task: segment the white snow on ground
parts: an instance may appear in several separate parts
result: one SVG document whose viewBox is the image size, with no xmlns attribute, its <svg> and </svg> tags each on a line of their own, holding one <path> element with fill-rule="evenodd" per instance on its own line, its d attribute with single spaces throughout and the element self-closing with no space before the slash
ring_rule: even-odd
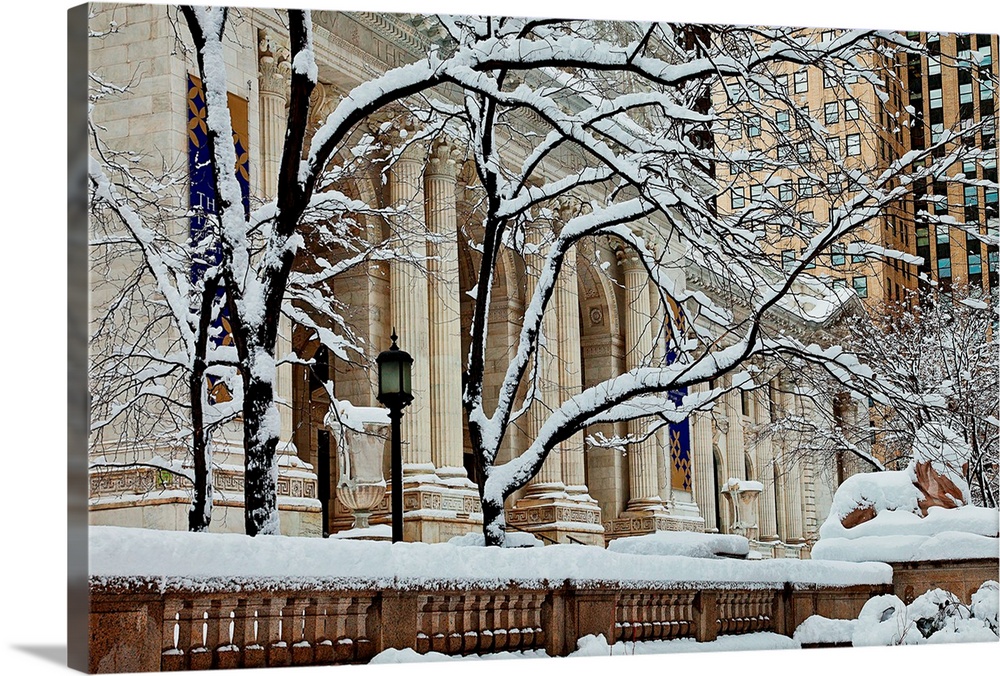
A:
<svg viewBox="0 0 1000 676">
<path fill-rule="evenodd" d="M 544 546 L 544 542 L 530 533 L 513 531 L 506 534 L 504 545 L 505 548 L 516 548 L 539 547 Z M 473 532 L 451 538 L 447 543 L 453 546 L 464 547 L 485 547 L 485 536 L 480 532 Z"/>
<path fill-rule="evenodd" d="M 789 559 L 752 561 L 627 554 L 578 545 L 558 545 L 521 549 L 458 547 L 448 544 L 396 543 L 273 536 L 252 538 L 238 534 L 195 533 L 94 526 L 89 529 L 90 575 L 97 577 L 139 576 L 157 578 L 171 586 L 201 588 L 209 577 L 213 587 L 254 583 L 262 586 L 280 578 L 282 585 L 348 582 L 369 587 L 390 588 L 434 584 L 453 586 L 498 587 L 515 583 L 528 587 L 562 584 L 566 579 L 582 584 L 608 582 L 624 588 L 714 587 L 737 588 L 777 588 L 787 583 L 838 586 L 891 583 L 891 567 L 883 563 L 859 563 Z"/>
<path fill-rule="evenodd" d="M 387 524 L 378 524 L 363 528 L 354 528 L 347 530 L 334 533 L 329 536 L 332 539 L 364 539 L 368 538 L 383 539 L 391 539 L 391 526 Z"/>
<path fill-rule="evenodd" d="M 744 557 L 749 554 L 749 542 L 747 538 L 738 535 L 710 534 L 690 532 L 660 532 L 647 535 L 614 539 L 608 545 L 608 551 L 632 554 L 681 556 L 701 558 L 717 558 L 721 555 Z"/>
<path fill-rule="evenodd" d="M 713 641 L 700 643 L 691 638 L 636 642 L 619 642 L 611 646 L 603 635 L 590 635 L 580 638 L 576 649 L 568 657 L 583 657 L 621 655 L 650 655 L 715 651 L 743 651 L 800 648 L 800 642 L 782 635 L 768 632 L 761 632 L 736 636 L 721 636 Z M 369 664 L 428 662 L 451 660 L 471 660 L 550 657 L 544 650 L 505 652 L 482 655 L 450 655 L 434 652 L 421 654 L 411 649 L 389 649 L 375 656 Z"/>
</svg>

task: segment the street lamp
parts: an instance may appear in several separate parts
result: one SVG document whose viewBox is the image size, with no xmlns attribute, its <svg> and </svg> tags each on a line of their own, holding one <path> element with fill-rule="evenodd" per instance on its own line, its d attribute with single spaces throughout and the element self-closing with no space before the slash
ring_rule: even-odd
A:
<svg viewBox="0 0 1000 676">
<path fill-rule="evenodd" d="M 392 344 L 389 349 L 380 353 L 377 358 L 379 386 L 377 400 L 388 408 L 391 425 L 391 482 L 392 542 L 400 542 L 403 538 L 402 469 L 400 426 L 403 409 L 413 401 L 411 389 L 411 370 L 413 359 L 407 352 L 400 350 L 396 343 L 397 337 L 394 327 L 391 336 Z"/>
</svg>

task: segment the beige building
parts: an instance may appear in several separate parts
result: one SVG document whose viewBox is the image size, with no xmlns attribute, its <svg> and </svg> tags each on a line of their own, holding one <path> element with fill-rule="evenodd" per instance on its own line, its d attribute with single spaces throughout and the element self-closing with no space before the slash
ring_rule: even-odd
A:
<svg viewBox="0 0 1000 676">
<path fill-rule="evenodd" d="M 892 58 L 872 55 L 871 64 L 884 83 L 885 96 L 877 96 L 871 84 L 847 71 L 836 75 L 808 66 L 778 75 L 783 90 L 773 97 L 757 88 L 718 88 L 713 95 L 717 110 L 737 109 L 759 113 L 756 125 L 732 124 L 715 138 L 730 149 L 744 148 L 749 151 L 747 162 L 719 167 L 719 180 L 729 190 L 717 200 L 720 210 L 734 214 L 767 202 L 777 205 L 768 238 L 775 257 L 785 265 L 795 265 L 808 241 L 808 223 L 826 224 L 834 210 L 857 193 L 852 188 L 851 171 L 875 177 L 911 150 L 921 150 L 942 138 L 943 133 L 982 124 L 974 140 L 984 157 L 950 167 L 949 176 L 964 174 L 967 179 L 996 182 L 995 99 L 997 35 L 966 35 L 908 32 L 907 38 L 928 46 L 929 56 L 901 52 Z M 856 238 L 841 242 L 819 256 L 809 271 L 833 286 L 852 288 L 870 310 L 880 314 L 892 303 L 910 304 L 913 293 L 935 282 L 947 289 L 953 284 L 993 289 L 997 283 L 997 247 L 978 240 L 972 231 L 997 233 L 997 188 L 926 179 L 913 186 L 912 196 L 872 220 Z M 908 256 L 888 258 L 851 246 L 862 243 L 902 252 Z M 964 230 L 926 221 L 929 213 L 972 225 Z M 816 42 L 829 42 L 844 34 L 841 30 L 812 31 Z M 810 115 L 820 127 L 809 126 L 801 112 Z"/>
<path fill-rule="evenodd" d="M 607 539 L 662 530 L 745 532 L 765 555 L 801 556 L 828 511 L 836 469 L 796 452 L 794 435 L 776 437 L 752 433 L 782 408 L 808 415 L 814 406 L 834 407 L 796 386 L 791 375 L 764 364 L 765 380 L 755 392 L 728 395 L 712 412 L 695 416 L 628 448 L 604 447 L 583 437 L 622 436 L 642 430 L 642 423 L 602 425 L 561 445 L 527 487 L 507 501 L 507 527 L 535 533 L 548 541 L 604 544 Z M 475 207 L 475 174 L 449 140 L 440 140 L 406 154 L 384 175 L 354 176 L 338 188 L 371 204 L 416 206 L 427 228 L 439 236 L 427 245 L 428 271 L 397 261 L 374 261 L 338 277 L 331 287 L 348 325 L 371 355 L 387 347 L 393 326 L 400 332 L 400 345 L 414 356 L 414 403 L 403 418 L 405 538 L 433 542 L 481 529 L 482 517 L 461 402 L 462 368 L 467 352 L 475 251 L 467 244 Z M 106 148 L 141 152 L 139 164 L 154 173 L 171 166 L 183 174 L 199 144 L 200 95 L 193 56 L 178 48 L 178 23 L 166 6 L 100 6 L 92 21 L 91 70 L 104 82 L 131 82 L 128 92 L 96 100 L 91 117 Z M 542 370 L 542 407 L 654 357 L 662 358 L 665 345 L 655 339 L 668 313 L 650 292 L 644 268 L 607 241 L 594 241 L 576 251 L 558 288 Z M 277 391 L 282 404 L 278 498 L 283 533 L 316 537 L 349 529 L 354 517 L 338 498 L 337 432 L 328 423 L 330 401 L 326 383 L 332 383 L 338 399 L 356 406 L 377 406 L 371 365 L 347 361 L 323 351 L 304 328 L 285 323 L 279 339 L 279 357 L 294 349 L 301 362 L 279 365 Z M 191 494 L 182 469 L 190 462 L 183 443 L 169 440 L 162 411 L 142 430 L 111 424 L 94 437 L 91 450 L 91 523 L 183 530 Z M 287 60 L 286 28 L 274 13 L 247 9 L 234 20 L 225 55 L 244 186 L 251 201 L 273 196 L 285 117 Z M 416 18 L 372 13 L 313 12 L 319 79 L 316 108 L 323 115 L 352 87 L 373 75 L 423 55 L 430 45 Z M 495 396 L 532 287 L 533 260 L 509 252 L 502 257 L 500 280 L 492 295 L 487 398 Z M 213 530 L 242 531 L 242 457 L 238 420 L 215 438 Z M 811 315 L 792 305 L 779 310 L 771 321 L 819 343 L 830 339 L 837 317 L 855 301 L 803 282 L 800 293 L 823 296 L 831 310 Z M 92 256 L 93 315 L 99 317 L 120 290 L 134 261 Z M 508 437 L 500 462 L 523 451 L 541 419 L 530 409 Z M 726 293 L 710 271 L 687 265 L 682 283 L 723 299 Z M 177 201 L 197 206 L 197 168 L 189 168 Z M 370 218 L 362 224 L 376 232 L 393 233 L 397 223 Z M 307 240 L 311 255 L 335 260 L 339 253 Z M 388 495 L 373 509 L 372 523 L 388 520 Z M 188 238 L 186 223 L 171 223 L 167 237 Z M 407 131 L 398 126 L 378 129 L 385 139 Z M 657 236 L 649 223 L 636 223 L 654 243 Z M 820 91 L 809 90 L 811 105 L 819 105 Z M 852 144 L 849 124 L 840 135 Z M 570 215 L 555 209 L 553 220 Z"/>
</svg>

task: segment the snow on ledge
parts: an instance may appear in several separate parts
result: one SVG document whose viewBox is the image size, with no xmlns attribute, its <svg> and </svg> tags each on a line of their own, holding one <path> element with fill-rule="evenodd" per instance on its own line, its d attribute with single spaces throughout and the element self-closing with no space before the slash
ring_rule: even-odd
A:
<svg viewBox="0 0 1000 676">
<path fill-rule="evenodd" d="M 737 535 L 679 532 L 661 532 L 640 536 L 614 539 L 608 545 L 608 551 L 631 554 L 656 555 L 669 555 L 702 558 L 718 558 L 722 556 L 747 557 L 749 553 L 749 542 L 747 538 Z"/>
<path fill-rule="evenodd" d="M 561 586 L 565 580 L 583 586 L 608 584 L 623 588 L 713 588 L 740 589 L 780 588 L 787 583 L 799 586 L 819 585 L 829 587 L 891 583 L 892 570 L 888 564 L 788 559 L 755 561 L 630 554 L 581 545 L 555 545 L 533 548 L 456 547 L 450 544 L 399 543 L 271 536 L 252 538 L 240 534 L 196 533 L 95 526 L 89 528 L 90 575 L 98 580 L 128 577 L 151 578 L 170 588 L 194 588 L 242 585 L 361 586 L 367 588 L 409 588 L 435 586 L 458 588 L 499 588 L 515 585 L 531 588 Z"/>
</svg>

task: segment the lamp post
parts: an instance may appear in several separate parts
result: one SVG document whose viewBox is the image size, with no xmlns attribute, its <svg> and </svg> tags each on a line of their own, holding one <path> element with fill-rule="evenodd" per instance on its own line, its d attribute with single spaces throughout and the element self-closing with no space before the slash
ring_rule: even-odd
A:
<svg viewBox="0 0 1000 676">
<path fill-rule="evenodd" d="M 413 401 L 411 386 L 411 370 L 413 359 L 407 352 L 400 350 L 396 343 L 397 337 L 394 327 L 391 336 L 392 343 L 389 349 L 380 353 L 376 359 L 378 366 L 378 401 L 388 408 L 391 425 L 391 481 L 392 543 L 399 542 L 403 540 L 402 465 L 400 433 L 400 426 L 403 409 Z"/>
</svg>

